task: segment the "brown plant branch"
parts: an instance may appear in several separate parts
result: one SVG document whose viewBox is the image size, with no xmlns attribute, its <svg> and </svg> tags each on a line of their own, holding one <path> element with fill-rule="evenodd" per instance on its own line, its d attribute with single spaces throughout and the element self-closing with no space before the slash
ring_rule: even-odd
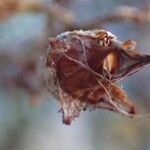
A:
<svg viewBox="0 0 150 150">
<path fill-rule="evenodd" d="M 85 22 L 83 26 L 82 25 L 78 25 L 76 21 L 78 19 L 76 18 L 75 18 L 72 12 L 68 9 L 61 6 L 56 3 L 52 3 L 48 5 L 43 4 L 39 2 L 33 0 L 29 1 L 29 0 L 24 1 L 18 0 L 1 0 L 0 3 L 0 20 L 3 21 L 9 17 L 10 17 L 16 13 L 21 12 L 26 12 L 30 11 L 35 12 L 48 14 L 50 21 L 55 20 L 57 20 L 64 24 L 68 29 L 76 29 L 81 28 L 86 29 L 91 28 L 98 27 L 105 24 L 110 23 L 118 22 L 122 21 L 126 21 L 138 23 L 145 22 L 150 22 L 150 9 L 149 7 L 145 8 L 142 9 L 133 7 L 125 6 L 119 7 L 110 14 L 88 21 L 90 22 Z"/>
<path fill-rule="evenodd" d="M 133 7 L 123 6 L 121 7 L 119 7 L 110 14 L 106 15 L 102 17 L 99 17 L 89 22 L 85 23 L 85 26 L 82 27 L 86 29 L 95 28 L 99 26 L 102 26 L 108 23 L 116 23 L 125 21 L 129 22 L 140 23 L 146 23 L 144 22 L 150 23 L 150 8 L 144 8 L 142 9 Z"/>
</svg>

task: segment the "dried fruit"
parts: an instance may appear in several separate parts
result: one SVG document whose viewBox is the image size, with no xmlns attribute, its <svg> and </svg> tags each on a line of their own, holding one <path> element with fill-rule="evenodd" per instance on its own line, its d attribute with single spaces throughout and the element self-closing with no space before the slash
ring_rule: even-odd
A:
<svg viewBox="0 0 150 150">
<path fill-rule="evenodd" d="M 114 35 L 109 32 L 104 30 L 100 30 L 84 31 L 81 30 L 79 31 L 66 32 L 59 35 L 55 38 L 50 38 L 50 46 L 45 60 L 44 58 L 44 68 L 42 73 L 43 77 L 44 84 L 50 92 L 58 98 L 61 104 L 61 108 L 63 123 L 67 124 L 69 125 L 76 116 L 77 118 L 82 110 L 91 109 L 101 108 L 106 109 L 126 115 L 133 117 L 136 113 L 135 105 L 130 101 L 125 93 L 119 86 L 117 82 L 122 78 L 130 75 L 142 67 L 150 62 L 150 55 L 143 55 L 138 53 L 135 48 L 136 42 L 129 40 L 123 43 L 118 40 Z"/>
</svg>

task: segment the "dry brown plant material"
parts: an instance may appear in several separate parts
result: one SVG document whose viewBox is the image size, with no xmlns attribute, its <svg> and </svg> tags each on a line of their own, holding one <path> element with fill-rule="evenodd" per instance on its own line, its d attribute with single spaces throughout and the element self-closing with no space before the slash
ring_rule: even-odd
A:
<svg viewBox="0 0 150 150">
<path fill-rule="evenodd" d="M 136 109 L 134 104 L 130 100 L 126 94 L 117 83 L 121 79 L 132 74 L 142 68 L 146 64 L 150 63 L 150 55 L 143 55 L 138 53 L 135 48 L 136 44 L 133 40 L 129 40 L 125 42 L 120 42 L 114 35 L 109 32 L 104 30 L 100 30 L 84 31 L 81 30 L 79 31 L 66 32 L 59 35 L 55 38 L 50 38 L 50 46 L 47 54 L 45 59 L 44 59 L 42 75 L 44 85 L 49 91 L 51 93 L 56 96 L 59 101 L 61 105 L 62 119 L 64 123 L 69 125 L 76 116 L 77 118 L 82 110 L 100 108 L 109 110 L 123 114 L 132 117 L 136 116 Z"/>
</svg>

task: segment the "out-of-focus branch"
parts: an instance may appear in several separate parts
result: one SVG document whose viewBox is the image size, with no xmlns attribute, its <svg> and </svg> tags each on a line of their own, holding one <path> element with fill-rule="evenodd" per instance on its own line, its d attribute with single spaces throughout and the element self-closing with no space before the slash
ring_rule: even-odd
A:
<svg viewBox="0 0 150 150">
<path fill-rule="evenodd" d="M 33 94 L 39 92 L 37 86 L 38 85 L 35 80 L 37 77 L 36 65 L 36 61 L 27 58 L 23 61 L 19 63 L 19 61 L 15 60 L 16 59 L 6 54 L 2 54 L 1 56 L 0 54 L 0 58 L 2 57 L 4 58 L 0 60 L 0 68 L 1 72 L 0 77 L 0 84 L 4 87 L 14 89 L 14 88 L 18 88 L 26 90 L 29 94 Z"/>
<path fill-rule="evenodd" d="M 92 22 L 91 20 L 89 24 L 87 21 L 86 28 L 97 27 L 99 25 L 103 25 L 107 23 L 119 22 L 124 21 L 139 23 L 143 23 L 146 22 L 150 23 L 150 8 L 145 8 L 141 9 L 133 7 L 123 6 L 122 7 L 118 7 L 115 11 L 108 15 L 94 19 Z"/>
<path fill-rule="evenodd" d="M 22 60 L 21 62 L 14 57 L 9 55 L 10 54 L 2 53 L 4 54 L 0 54 L 0 68 L 1 72 L 0 77 L 0 85 L 8 91 L 18 90 L 22 90 L 26 92 L 31 98 L 31 103 L 33 104 L 37 103 L 40 92 L 40 83 L 38 75 L 37 65 L 37 61 L 36 59 L 24 58 L 23 62 Z"/>
<path fill-rule="evenodd" d="M 15 13 L 22 12 L 30 12 L 46 13 L 50 18 L 51 19 L 56 18 L 62 22 L 66 23 L 71 22 L 74 20 L 73 15 L 68 9 L 61 7 L 57 4 L 55 3 L 47 5 L 34 0 L 16 0 L 1 0 L 0 3 L 0 21 L 4 21 L 9 17 L 13 16 Z"/>
<path fill-rule="evenodd" d="M 82 23 L 85 25 L 80 25 L 76 22 L 77 18 L 75 18 L 72 12 L 68 9 L 61 6 L 56 3 L 52 3 L 48 5 L 46 5 L 34 0 L 23 0 L 25 1 L 19 0 L 1 0 L 0 3 L 0 19 L 1 21 L 9 17 L 18 12 L 26 12 L 31 11 L 40 13 L 44 13 L 48 15 L 50 20 L 52 21 L 56 19 L 66 26 L 66 28 L 70 29 L 81 28 L 86 29 L 96 27 L 98 27 L 107 23 L 118 22 L 122 21 L 139 22 L 150 22 L 150 9 L 149 7 L 145 8 L 142 9 L 133 7 L 125 6 L 120 7 L 115 10 L 110 14 L 103 16 L 105 17 L 100 17 L 93 20 L 89 20 L 91 21 L 89 22 Z"/>
</svg>

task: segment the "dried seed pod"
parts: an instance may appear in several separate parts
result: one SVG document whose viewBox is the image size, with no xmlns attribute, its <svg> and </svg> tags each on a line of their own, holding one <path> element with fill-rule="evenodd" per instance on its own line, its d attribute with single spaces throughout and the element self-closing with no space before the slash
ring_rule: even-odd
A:
<svg viewBox="0 0 150 150">
<path fill-rule="evenodd" d="M 44 77 L 44 82 L 50 93 L 51 92 L 56 96 L 57 96 L 61 104 L 61 108 L 63 123 L 67 124 L 71 124 L 71 122 L 74 118 L 79 116 L 80 112 L 89 108 L 91 109 L 100 108 L 106 109 L 123 114 L 129 116 L 134 116 L 136 112 L 134 104 L 130 101 L 124 91 L 117 85 L 117 81 L 122 78 L 131 74 L 150 62 L 150 55 L 142 55 L 138 53 L 135 49 L 135 42 L 131 40 L 123 43 L 117 40 L 115 36 L 109 32 L 104 30 L 100 30 L 84 31 L 81 30 L 79 31 L 66 32 L 59 35 L 55 38 L 50 38 L 50 46 L 47 55 L 45 59 L 44 68 L 49 73 L 45 79 Z M 42 72 L 45 74 L 45 71 Z"/>
</svg>

